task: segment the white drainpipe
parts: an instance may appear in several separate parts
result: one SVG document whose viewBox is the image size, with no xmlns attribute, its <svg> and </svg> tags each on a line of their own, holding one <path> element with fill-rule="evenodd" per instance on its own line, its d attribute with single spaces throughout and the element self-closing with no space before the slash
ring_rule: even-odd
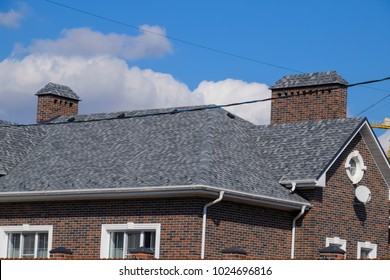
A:
<svg viewBox="0 0 390 280">
<path fill-rule="evenodd" d="M 205 251 L 205 246 L 206 228 L 207 210 L 208 207 L 213 205 L 221 201 L 223 197 L 224 193 L 224 191 L 221 191 L 218 198 L 215 200 L 205 205 L 203 209 L 203 218 L 202 231 L 202 235 L 201 254 L 201 259 L 204 259 Z"/>
<path fill-rule="evenodd" d="M 293 219 L 292 226 L 292 231 L 291 248 L 291 259 L 294 259 L 295 247 L 295 233 L 296 221 L 304 214 L 306 207 L 306 205 L 304 205 L 303 207 L 302 205 L 301 212 Z"/>
</svg>

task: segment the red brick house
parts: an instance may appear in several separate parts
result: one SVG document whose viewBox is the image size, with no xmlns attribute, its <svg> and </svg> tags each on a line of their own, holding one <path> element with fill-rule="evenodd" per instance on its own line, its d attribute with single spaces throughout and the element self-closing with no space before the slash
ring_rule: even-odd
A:
<svg viewBox="0 0 390 280">
<path fill-rule="evenodd" d="M 0 122 L 0 258 L 56 258 L 60 255 L 75 259 L 130 258 L 185 259 L 254 259 L 389 258 L 389 205 L 390 165 L 366 119 L 362 118 L 346 118 L 347 82 L 334 71 L 283 77 L 271 87 L 273 95 L 271 125 L 254 125 L 220 108 L 193 107 L 85 115 L 77 115 L 79 98 L 70 88 L 50 83 L 38 92 L 38 126 L 21 126 L 7 122 Z"/>
</svg>

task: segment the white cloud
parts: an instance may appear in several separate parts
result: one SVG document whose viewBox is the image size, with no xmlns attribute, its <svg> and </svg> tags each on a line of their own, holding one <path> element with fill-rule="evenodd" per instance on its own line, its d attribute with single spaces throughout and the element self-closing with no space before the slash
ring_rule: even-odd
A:
<svg viewBox="0 0 390 280">
<path fill-rule="evenodd" d="M 17 54 L 22 51 L 31 54 L 41 54 L 59 56 L 77 56 L 90 57 L 106 55 L 120 58 L 130 60 L 155 57 L 159 57 L 172 52 L 172 47 L 168 39 L 164 37 L 166 33 L 164 29 L 158 26 L 152 26 L 144 25 L 139 28 L 143 32 L 137 36 L 132 36 L 114 33 L 106 34 L 86 28 L 66 29 L 62 31 L 60 38 L 56 39 L 44 39 L 36 40 L 29 46 L 25 48 L 19 46 L 14 50 Z M 160 34 L 161 36 L 155 35 Z"/>
<path fill-rule="evenodd" d="M 10 28 L 16 28 L 20 26 L 21 22 L 31 11 L 31 9 L 27 3 L 22 2 L 18 2 L 17 5 L 18 6 L 16 10 L 12 9 L 7 12 L 1 12 L 0 10 L 0 26 L 4 26 Z"/>
<path fill-rule="evenodd" d="M 24 14 L 20 11 L 16 11 L 12 9 L 10 11 L 6 12 L 0 12 L 0 26 L 15 28 L 19 27 L 20 25 L 21 20 L 24 18 Z"/>
<path fill-rule="evenodd" d="M 202 97 L 204 103 L 207 104 L 218 104 L 217 105 L 247 101 L 268 98 L 272 95 L 267 85 L 258 83 L 249 83 L 239 80 L 227 79 L 227 80 L 215 82 L 204 81 L 200 83 L 198 87 L 194 92 Z M 227 110 L 245 119 L 257 124 L 268 124 L 270 117 L 270 102 L 262 102 L 260 103 L 256 103 L 238 106 L 228 107 Z"/>
<path fill-rule="evenodd" d="M 18 47 L 28 55 L 24 57 L 13 56 L 0 62 L 0 97 L 2 101 L 0 105 L 1 117 L 14 121 L 31 122 L 35 121 L 36 99 L 34 94 L 48 82 L 52 82 L 70 86 L 83 100 L 80 104 L 80 113 L 109 112 L 125 110 L 171 107 L 204 104 L 223 104 L 263 98 L 271 96 L 267 85 L 230 79 L 214 82 L 207 81 L 201 82 L 194 91 L 190 90 L 187 85 L 177 80 L 169 74 L 155 72 L 149 69 L 141 69 L 137 67 L 129 67 L 126 60 L 133 59 L 149 58 L 163 55 L 172 51 L 171 45 L 165 36 L 165 30 L 160 27 L 144 25 L 140 28 L 145 31 L 137 36 L 131 36 L 120 34 L 105 34 L 86 28 L 81 28 L 64 30 L 58 39 L 36 40 L 27 48 Z M 226 109 L 254 123 L 268 123 L 270 103 L 259 103 L 257 104 L 232 107 Z"/>
<path fill-rule="evenodd" d="M 266 85 L 230 79 L 217 82 L 201 82 L 195 90 L 191 91 L 186 84 L 178 81 L 170 74 L 159 73 L 148 69 L 141 69 L 137 67 L 129 67 L 125 61 L 120 59 L 106 56 L 88 57 L 75 56 L 71 57 L 32 54 L 20 59 L 10 58 L 0 62 L 0 90 L 0 112 L 3 112 L 2 119 L 21 122 L 34 122 L 36 111 L 36 98 L 34 94 L 48 82 L 52 82 L 70 86 L 81 98 L 80 113 L 107 112 L 113 112 L 123 110 L 170 107 L 212 103 L 221 104 L 263 98 L 270 95 Z M 252 122 L 261 123 L 267 122 L 269 117 L 269 103 L 254 104 L 228 108 L 230 111 Z"/>
<path fill-rule="evenodd" d="M 383 135 L 379 137 L 379 141 L 381 144 L 383 148 L 386 153 L 390 150 L 390 130 L 387 130 L 387 132 L 383 134 Z"/>
</svg>

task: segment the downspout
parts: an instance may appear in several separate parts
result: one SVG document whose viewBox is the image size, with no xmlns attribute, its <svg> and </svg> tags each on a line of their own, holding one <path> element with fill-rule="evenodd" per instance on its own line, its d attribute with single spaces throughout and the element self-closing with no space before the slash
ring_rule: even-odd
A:
<svg viewBox="0 0 390 280">
<path fill-rule="evenodd" d="M 291 248 L 291 259 L 294 259 L 295 247 L 295 233 L 296 221 L 304 214 L 306 207 L 306 205 L 304 205 L 303 207 L 302 205 L 301 212 L 293 219 L 292 226 L 292 231 Z"/>
<path fill-rule="evenodd" d="M 215 200 L 205 205 L 203 209 L 203 219 L 202 230 L 202 234 L 201 253 L 201 259 L 204 259 L 205 251 L 205 246 L 206 228 L 207 212 L 207 208 L 221 201 L 223 197 L 224 193 L 224 191 L 221 191 L 218 198 Z"/>
</svg>

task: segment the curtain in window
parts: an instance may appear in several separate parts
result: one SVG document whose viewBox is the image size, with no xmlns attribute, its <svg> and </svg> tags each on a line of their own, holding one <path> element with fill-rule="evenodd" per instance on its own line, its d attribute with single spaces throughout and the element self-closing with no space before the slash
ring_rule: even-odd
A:
<svg viewBox="0 0 390 280">
<path fill-rule="evenodd" d="M 20 234 L 18 233 L 16 234 L 9 234 L 9 238 L 7 256 L 9 258 L 19 258 L 20 256 Z"/>
<path fill-rule="evenodd" d="M 37 258 L 47 258 L 48 256 L 48 233 L 39 233 L 38 236 L 38 241 L 37 254 Z"/>
<path fill-rule="evenodd" d="M 123 258 L 124 239 L 124 233 L 122 232 L 112 232 L 111 235 L 110 257 L 111 258 Z"/>
</svg>

